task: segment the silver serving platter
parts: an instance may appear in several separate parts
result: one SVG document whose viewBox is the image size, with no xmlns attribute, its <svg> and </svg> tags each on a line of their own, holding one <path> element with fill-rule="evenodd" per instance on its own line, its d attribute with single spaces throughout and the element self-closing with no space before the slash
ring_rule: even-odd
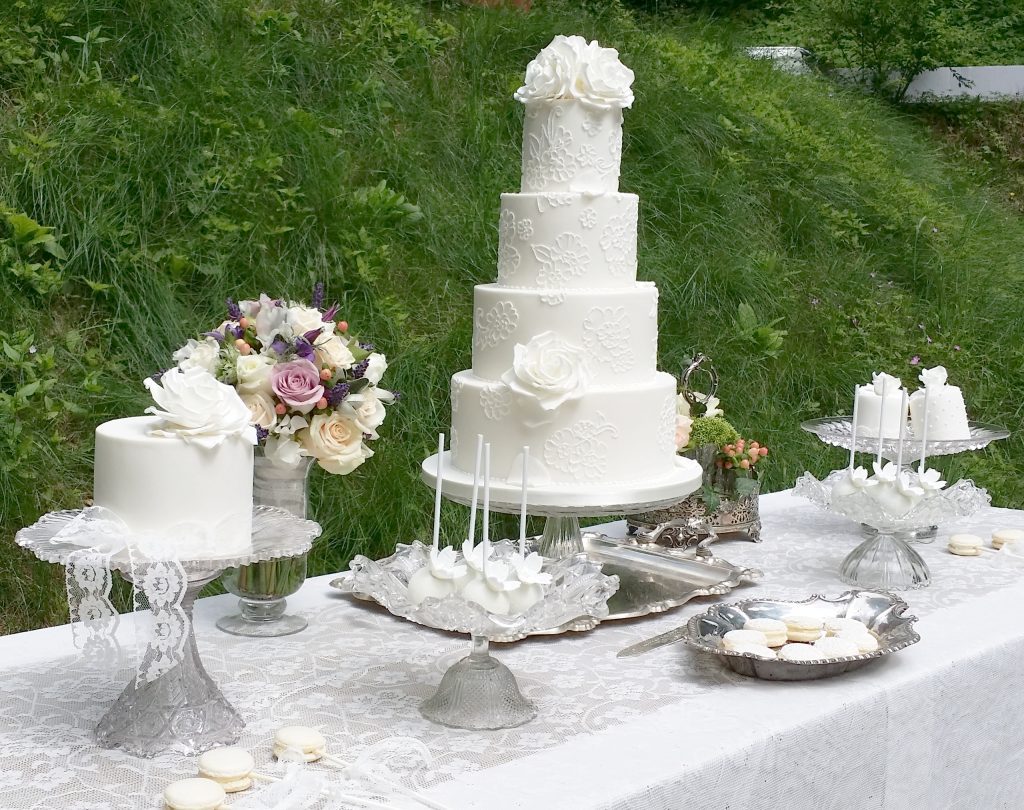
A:
<svg viewBox="0 0 1024 810">
<path fill-rule="evenodd" d="M 993 441 L 1005 439 L 1011 434 L 1007 429 L 984 423 L 970 422 L 969 426 L 970 438 L 951 440 L 928 440 L 928 456 L 941 456 L 981 449 Z M 849 450 L 852 442 L 852 416 L 847 415 L 809 420 L 801 423 L 801 428 L 815 435 L 826 444 Z M 878 436 L 858 435 L 855 451 L 875 454 L 878 450 Z M 921 441 L 909 435 L 904 440 L 904 457 L 917 458 L 921 451 Z M 882 453 L 885 458 L 896 459 L 899 437 L 889 437 L 882 440 Z"/>
<path fill-rule="evenodd" d="M 602 621 L 628 619 L 664 612 L 684 604 L 695 597 L 723 595 L 744 583 L 757 581 L 763 574 L 760 570 L 740 567 L 714 556 L 704 550 L 674 551 L 658 547 L 643 546 L 631 538 L 613 538 L 593 532 L 583 532 L 584 551 L 588 559 L 601 563 L 603 574 L 619 576 L 619 588 L 608 601 L 609 615 L 603 619 L 583 615 L 556 627 L 490 639 L 502 642 L 516 641 L 529 635 L 552 635 L 590 630 Z M 329 582 L 331 587 L 342 590 L 345 574 Z M 351 596 L 363 601 L 376 602 L 370 595 L 352 592 Z"/>
<path fill-rule="evenodd" d="M 912 626 L 917 617 L 904 615 L 909 605 L 895 594 L 879 591 L 853 590 L 832 598 L 816 594 L 801 602 L 767 598 L 747 600 L 725 605 L 716 605 L 703 614 L 692 617 L 687 624 L 683 642 L 696 650 L 719 656 L 725 665 L 739 674 L 766 680 L 785 681 L 820 679 L 855 670 L 918 642 L 920 637 Z M 746 621 L 756 618 L 780 619 L 797 610 L 818 615 L 824 618 L 847 617 L 863 621 L 878 637 L 879 649 L 870 653 L 813 662 L 794 662 L 759 658 L 749 653 L 742 653 L 721 649 L 721 639 L 727 631 L 742 628 Z"/>
</svg>

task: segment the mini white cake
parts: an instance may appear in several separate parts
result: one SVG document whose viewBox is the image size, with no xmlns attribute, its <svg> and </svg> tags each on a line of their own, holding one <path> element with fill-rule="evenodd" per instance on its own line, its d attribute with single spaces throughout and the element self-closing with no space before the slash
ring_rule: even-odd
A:
<svg viewBox="0 0 1024 810">
<path fill-rule="evenodd" d="M 906 421 L 907 414 L 903 406 L 903 391 L 901 379 L 884 373 L 872 374 L 872 383 L 858 386 L 856 394 L 857 399 L 856 410 L 856 431 L 858 436 L 878 436 L 881 418 L 883 438 L 899 439 L 901 427 Z"/>
<path fill-rule="evenodd" d="M 158 407 L 146 409 L 155 415 L 113 420 L 97 426 L 94 467 L 94 504 L 112 511 L 139 539 L 171 544 L 180 559 L 212 557 L 240 552 L 251 544 L 253 493 L 253 447 L 257 438 L 249 420 L 249 411 L 232 387 L 219 382 L 204 370 L 196 368 L 187 370 L 175 369 L 164 374 L 160 382 L 145 381 Z"/>
<path fill-rule="evenodd" d="M 211 448 L 170 436 L 150 435 L 163 421 L 156 416 L 142 416 L 113 420 L 97 426 L 94 471 L 94 504 L 112 510 L 131 530 L 148 535 L 161 535 L 183 524 L 194 524 L 197 530 L 190 538 L 187 533 L 180 539 L 190 547 L 186 553 L 207 556 L 202 548 L 195 549 L 196 539 L 208 531 L 216 537 L 216 547 L 209 552 L 230 553 L 246 548 L 251 540 L 253 461 L 253 445 L 239 437 L 233 437 Z M 176 544 L 178 553 L 186 551 Z"/>
<path fill-rule="evenodd" d="M 917 438 L 921 438 L 925 428 L 925 401 L 927 392 L 927 430 L 926 437 L 927 441 L 965 439 L 970 437 L 970 431 L 963 394 L 960 388 L 946 383 L 947 371 L 943 366 L 922 371 L 920 379 L 924 387 L 914 392 L 910 397 L 910 412 L 913 435 Z"/>
</svg>

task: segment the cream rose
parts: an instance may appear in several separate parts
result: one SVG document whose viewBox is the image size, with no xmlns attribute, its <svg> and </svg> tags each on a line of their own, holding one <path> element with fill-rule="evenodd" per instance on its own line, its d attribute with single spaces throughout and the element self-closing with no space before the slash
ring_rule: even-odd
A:
<svg viewBox="0 0 1024 810">
<path fill-rule="evenodd" d="M 349 395 L 338 409 L 340 413 L 352 419 L 363 433 L 374 439 L 378 439 L 377 428 L 385 421 L 386 413 L 384 405 L 375 388 L 367 387 L 358 393 Z"/>
<path fill-rule="evenodd" d="M 881 373 L 873 373 L 872 378 L 872 383 L 874 391 L 879 397 L 888 394 L 897 394 L 900 390 L 902 386 L 902 382 L 900 378 L 883 372 Z"/>
<path fill-rule="evenodd" d="M 270 393 L 270 375 L 274 361 L 266 356 L 258 353 L 254 353 L 247 355 L 239 355 L 236 361 L 236 374 L 237 382 L 236 387 L 240 394 Z"/>
<path fill-rule="evenodd" d="M 329 335 L 334 332 L 334 323 L 324 324 L 322 313 L 317 309 L 294 304 L 288 311 L 287 320 L 295 335 L 302 335 L 307 332 L 322 329 L 324 334 Z"/>
<path fill-rule="evenodd" d="M 940 387 L 946 384 L 948 377 L 948 373 L 944 366 L 937 366 L 930 369 L 926 369 L 921 372 L 919 376 L 919 380 L 926 388 L 931 387 Z"/>
<path fill-rule="evenodd" d="M 250 423 L 268 430 L 277 424 L 277 415 L 275 411 L 275 405 L 269 394 L 261 392 L 255 393 L 241 393 L 240 398 L 249 410 L 250 414 Z"/>
<path fill-rule="evenodd" d="M 159 383 L 150 378 L 144 381 L 158 407 L 150 406 L 145 412 L 162 418 L 163 425 L 151 431 L 152 435 L 179 437 L 187 441 L 194 441 L 204 447 L 215 447 L 229 437 L 238 436 L 253 444 L 257 441 L 255 429 L 250 423 L 250 411 L 233 387 L 219 382 L 209 373 L 197 367 L 186 369 L 173 369 L 163 374 Z"/>
<path fill-rule="evenodd" d="M 573 89 L 583 55 L 587 49 L 587 43 L 583 37 L 558 35 L 528 64 L 523 85 L 515 92 L 514 98 L 523 103 L 547 99 L 573 98 Z"/>
<path fill-rule="evenodd" d="M 191 339 L 182 347 L 175 352 L 172 356 L 178 367 L 184 370 L 198 368 L 210 374 L 214 374 L 219 363 L 220 345 L 214 337 L 207 337 L 202 341 Z"/>
<path fill-rule="evenodd" d="M 619 60 L 618 52 L 614 49 L 601 47 L 595 40 L 587 46 L 575 84 L 575 95 L 582 102 L 597 109 L 629 108 L 632 104 L 634 99 L 631 87 L 635 74 Z"/>
<path fill-rule="evenodd" d="M 364 445 L 362 431 L 353 419 L 338 412 L 327 414 L 317 414 L 312 418 L 309 428 L 299 436 L 305 450 L 317 459 L 319 466 L 330 473 L 342 475 L 350 473 L 373 455 L 373 451 Z"/>
<path fill-rule="evenodd" d="M 681 451 L 689 442 L 693 423 L 693 419 L 687 415 L 677 414 L 676 420 L 675 437 L 675 445 L 677 452 Z"/>
<path fill-rule="evenodd" d="M 354 356 L 343 339 L 336 335 L 318 338 L 314 344 L 314 349 L 318 362 L 323 366 L 345 370 L 351 368 L 355 362 Z"/>
<path fill-rule="evenodd" d="M 388 367 L 385 354 L 373 352 L 367 358 L 367 368 L 363 376 L 367 379 L 374 385 L 379 384 Z"/>
<path fill-rule="evenodd" d="M 582 348 L 565 341 L 554 332 L 549 331 L 536 335 L 525 345 L 517 343 L 514 349 L 513 367 L 502 376 L 502 380 L 519 397 L 532 401 L 545 411 L 552 411 L 567 401 L 580 397 L 592 379 L 585 352 Z"/>
</svg>

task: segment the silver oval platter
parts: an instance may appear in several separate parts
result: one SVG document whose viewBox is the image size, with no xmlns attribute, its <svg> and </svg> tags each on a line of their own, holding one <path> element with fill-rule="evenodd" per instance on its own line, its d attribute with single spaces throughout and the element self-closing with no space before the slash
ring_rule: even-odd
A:
<svg viewBox="0 0 1024 810">
<path fill-rule="evenodd" d="M 718 656 L 727 667 L 740 674 L 765 680 L 790 681 L 824 678 L 855 670 L 905 648 L 919 641 L 920 637 L 913 627 L 916 617 L 904 614 L 909 607 L 900 597 L 888 592 L 859 590 L 846 592 L 835 598 L 815 595 L 801 601 L 761 598 L 714 606 L 704 613 L 693 617 L 688 622 L 684 642 L 696 650 Z M 758 618 L 779 619 L 796 612 L 829 618 L 846 617 L 864 622 L 878 639 L 879 647 L 876 651 L 859 655 L 808 662 L 798 662 L 761 658 L 749 653 L 741 653 L 721 648 L 721 638 L 730 630 L 741 629 L 748 620 Z"/>
</svg>

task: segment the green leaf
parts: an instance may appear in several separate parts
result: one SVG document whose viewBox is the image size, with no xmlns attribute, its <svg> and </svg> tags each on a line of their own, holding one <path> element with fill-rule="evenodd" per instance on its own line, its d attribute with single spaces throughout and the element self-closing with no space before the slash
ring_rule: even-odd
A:
<svg viewBox="0 0 1024 810">
<path fill-rule="evenodd" d="M 369 380 L 365 378 L 359 378 L 349 383 L 350 395 L 359 392 L 369 385 Z"/>
<path fill-rule="evenodd" d="M 114 285 L 95 281 L 84 278 L 82 279 L 91 290 L 98 293 L 107 291 L 114 288 Z"/>
<path fill-rule="evenodd" d="M 4 340 L 2 347 L 5 354 L 9 359 L 17 363 L 22 361 L 22 354 L 5 341 Z"/>
<path fill-rule="evenodd" d="M 38 380 L 27 384 L 19 388 L 16 393 L 16 397 L 26 400 L 35 394 L 40 389 L 40 382 Z"/>
</svg>

